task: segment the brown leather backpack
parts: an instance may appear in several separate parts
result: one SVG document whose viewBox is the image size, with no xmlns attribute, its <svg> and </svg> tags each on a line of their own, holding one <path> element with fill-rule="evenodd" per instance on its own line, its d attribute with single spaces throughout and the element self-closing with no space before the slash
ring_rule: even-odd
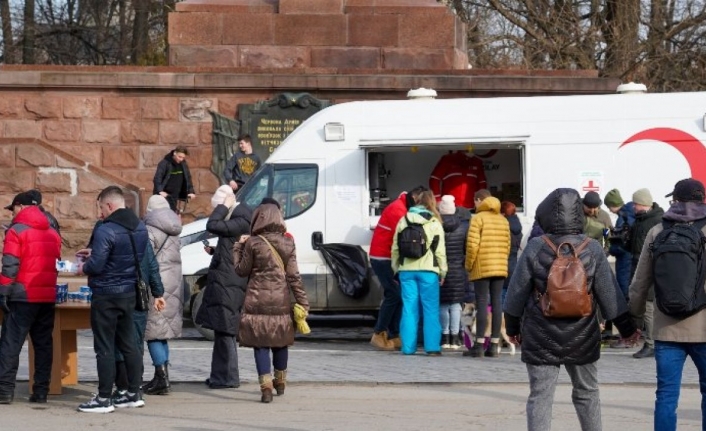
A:
<svg viewBox="0 0 706 431">
<path fill-rule="evenodd" d="M 551 241 L 547 235 L 543 235 L 542 238 L 555 254 L 555 258 L 550 268 L 544 293 L 537 292 L 539 303 L 544 316 L 554 318 L 578 318 L 590 316 L 593 310 L 593 303 L 592 296 L 588 291 L 586 270 L 582 262 L 578 257 L 582 250 L 589 244 L 590 238 L 586 238 L 576 249 L 572 244 L 565 242 L 557 246 Z M 571 253 L 565 254 L 560 251 L 565 245 Z"/>
</svg>

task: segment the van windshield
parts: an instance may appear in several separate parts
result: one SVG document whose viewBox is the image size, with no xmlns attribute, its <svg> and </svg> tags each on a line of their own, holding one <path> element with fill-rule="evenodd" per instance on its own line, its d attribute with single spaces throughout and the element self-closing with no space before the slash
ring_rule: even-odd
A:
<svg viewBox="0 0 706 431">
<path fill-rule="evenodd" d="M 316 199 L 318 176 L 318 164 L 266 164 L 241 190 L 238 196 L 238 201 L 244 203 L 251 208 L 257 207 L 264 197 L 272 197 L 280 203 L 285 220 L 300 215 L 309 209 L 314 203 Z"/>
</svg>

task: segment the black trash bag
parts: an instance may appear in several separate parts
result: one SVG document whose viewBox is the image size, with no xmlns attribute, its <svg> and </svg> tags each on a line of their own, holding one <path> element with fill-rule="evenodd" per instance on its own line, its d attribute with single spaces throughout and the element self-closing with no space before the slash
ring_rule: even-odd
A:
<svg viewBox="0 0 706 431">
<path fill-rule="evenodd" d="M 360 298 L 366 295 L 370 289 L 369 267 L 367 254 L 360 246 L 340 243 L 319 244 L 319 250 L 322 254 L 328 266 L 336 277 L 340 289 L 344 295 L 354 298 Z"/>
</svg>

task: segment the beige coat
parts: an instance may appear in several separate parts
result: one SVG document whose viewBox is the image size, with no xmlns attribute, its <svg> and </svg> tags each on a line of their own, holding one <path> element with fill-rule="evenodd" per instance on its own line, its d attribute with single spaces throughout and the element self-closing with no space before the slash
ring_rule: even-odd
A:
<svg viewBox="0 0 706 431">
<path fill-rule="evenodd" d="M 706 342 L 706 309 L 684 319 L 677 319 L 664 314 L 659 309 L 655 303 L 654 312 L 652 339 L 661 341 L 695 343 L 701 343 Z M 663 230 L 663 226 L 659 224 L 652 228 L 647 234 L 634 277 L 631 283 L 629 291 L 629 305 L 631 315 L 639 322 L 645 314 L 647 295 L 653 284 L 653 275 L 652 255 L 650 247 L 657 235 Z M 702 231 L 706 234 L 706 226 Z"/>
<path fill-rule="evenodd" d="M 249 277 L 245 299 L 241 312 L 238 339 L 241 346 L 254 347 L 283 347 L 294 344 L 294 328 L 292 316 L 292 305 L 290 291 L 296 302 L 308 310 L 309 305 L 298 269 L 294 240 L 285 233 L 284 221 L 278 208 L 272 204 L 262 204 L 254 211 L 251 224 L 252 236 L 243 244 L 237 242 L 234 246 L 234 258 L 235 272 L 242 277 Z M 283 271 L 267 241 L 275 248 L 284 265 Z"/>
</svg>

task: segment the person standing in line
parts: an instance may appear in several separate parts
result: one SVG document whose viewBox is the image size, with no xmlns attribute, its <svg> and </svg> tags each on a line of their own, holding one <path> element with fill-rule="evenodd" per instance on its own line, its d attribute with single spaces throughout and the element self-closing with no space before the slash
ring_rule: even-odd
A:
<svg viewBox="0 0 706 431">
<path fill-rule="evenodd" d="M 510 253 L 508 259 L 508 275 L 505 279 L 502 292 L 502 302 L 504 303 L 510 278 L 511 278 L 516 265 L 522 238 L 522 225 L 516 213 L 516 206 L 513 202 L 506 201 L 501 202 L 501 214 L 508 220 L 511 237 L 511 242 Z"/>
<path fill-rule="evenodd" d="M 442 329 L 442 340 L 441 345 L 442 349 L 460 349 L 463 344 L 460 336 L 462 303 L 466 297 L 469 281 L 464 267 L 466 247 L 466 234 L 468 230 L 468 221 L 461 219 L 457 213 L 454 195 L 443 195 L 438 207 L 442 220 L 442 224 L 445 235 L 445 247 L 448 270 L 443 284 L 440 288 L 440 318 Z"/>
<path fill-rule="evenodd" d="M 706 307 L 685 318 L 676 317 L 665 313 L 658 305 L 654 310 L 653 335 L 657 385 L 654 418 L 654 431 L 677 431 L 677 410 L 684 364 L 688 355 L 697 368 L 701 395 L 701 407 L 702 429 L 706 429 Z M 658 262 L 654 262 L 653 246 L 658 235 L 668 227 L 679 224 L 689 224 L 701 226 L 702 234 L 706 234 L 706 190 L 701 182 L 691 177 L 677 182 L 672 192 L 665 197 L 671 197 L 670 207 L 664 215 L 663 222 L 651 228 L 644 239 L 636 270 L 629 291 L 631 316 L 638 322 L 646 313 L 646 306 L 655 295 L 655 278 L 680 279 L 685 283 L 697 284 L 693 278 L 689 279 L 673 274 L 685 271 L 680 267 L 658 266 Z M 685 286 L 674 286 L 674 290 L 683 295 Z"/>
<path fill-rule="evenodd" d="M 619 285 L 626 299 L 628 298 L 628 290 L 632 274 L 632 254 L 628 248 L 629 244 L 629 232 L 635 221 L 635 211 L 634 202 L 624 203 L 622 198 L 618 189 L 613 189 L 608 192 L 605 197 L 604 203 L 611 213 L 617 215 L 617 219 L 613 233 L 609 238 L 609 253 L 616 258 L 615 267 L 616 277 Z"/>
<path fill-rule="evenodd" d="M 601 350 L 601 333 L 597 313 L 599 308 L 605 318 L 613 321 L 624 338 L 634 345 L 640 335 L 629 315 L 627 305 L 614 277 L 602 246 L 591 239 L 585 247 L 580 247 L 588 237 L 583 233 L 584 215 L 578 191 L 561 187 L 550 193 L 537 207 L 536 218 L 547 236 L 529 241 L 519 259 L 508 289 L 504 310 L 507 334 L 515 344 L 521 344 L 521 360 L 526 364 L 530 388 L 526 409 L 528 431 L 550 431 L 554 396 L 560 368 L 563 364 L 570 377 L 573 386 L 572 399 L 582 431 L 600 431 L 602 427 L 597 364 Z M 546 293 L 550 270 L 558 253 L 569 253 L 570 248 L 565 246 L 556 252 L 546 243 L 545 238 L 558 247 L 567 242 L 579 251 L 578 256 L 586 272 L 587 289 L 591 299 L 591 313 L 585 317 L 569 318 L 545 317 L 537 296 Z"/>
<path fill-rule="evenodd" d="M 408 193 L 404 192 L 384 209 L 373 232 L 369 254 L 371 267 L 378 279 L 383 290 L 383 299 L 370 343 L 375 347 L 381 350 L 395 350 L 401 347 L 399 331 L 402 309 L 402 300 L 399 281 L 395 280 L 391 262 L 391 258 L 393 239 L 398 222 L 412 206 L 417 204 L 420 193 L 425 189 L 420 186 L 412 190 Z"/>
<path fill-rule="evenodd" d="M 441 355 L 441 329 L 439 313 L 440 301 L 440 287 L 444 282 L 448 268 L 446 259 L 445 236 L 433 192 L 426 189 L 419 194 L 419 203 L 411 207 L 406 215 L 397 224 L 393 241 L 391 260 L 393 271 L 399 278 L 403 306 L 400 326 L 401 352 L 406 355 L 416 354 L 419 320 L 419 309 L 421 304 L 423 316 L 423 341 L 426 354 L 436 356 Z M 408 227 L 410 223 L 421 225 L 427 242 L 426 253 L 419 258 L 400 257 L 399 234 Z"/>
<path fill-rule="evenodd" d="M 629 245 L 632 256 L 631 280 L 636 272 L 638 263 L 644 250 L 644 246 L 649 231 L 655 226 L 661 223 L 665 214 L 664 210 L 654 201 L 649 190 L 645 188 L 636 191 L 633 195 L 633 201 L 635 209 L 635 221 L 632 226 L 630 233 Z M 648 290 L 646 301 L 646 310 L 641 319 L 644 325 L 644 343 L 641 349 L 633 354 L 634 358 L 639 359 L 643 358 L 654 357 L 655 353 L 654 346 L 653 329 L 654 303 L 655 297 L 653 288 Z M 618 342 L 616 342 L 615 347 L 627 347 Z"/>
<path fill-rule="evenodd" d="M 279 206 L 275 201 L 266 198 L 254 211 L 251 224 L 251 235 L 242 235 L 233 248 L 233 259 L 236 273 L 241 277 L 247 277 L 248 281 L 246 294 L 242 309 L 238 334 L 240 345 L 253 348 L 261 393 L 261 402 L 268 403 L 273 400 L 273 389 L 279 395 L 283 395 L 285 390 L 288 365 L 288 346 L 293 345 L 295 328 L 293 323 L 291 297 L 308 312 L 309 304 L 297 264 L 295 244 L 291 236 L 287 234 L 284 220 Z M 271 374 L 271 364 L 274 369 L 274 381 Z"/>
<path fill-rule="evenodd" d="M 511 236 L 509 222 L 504 216 L 500 214 L 501 202 L 486 189 L 481 189 L 474 195 L 476 210 L 476 214 L 471 220 L 468 234 L 465 267 L 474 283 L 476 303 L 476 339 L 472 348 L 462 355 L 473 357 L 499 357 L 502 319 L 502 292 L 504 280 L 508 275 L 508 263 L 511 247 Z M 485 335 L 488 316 L 487 306 L 489 296 L 492 309 L 491 337 L 489 349 L 484 352 Z"/>
<path fill-rule="evenodd" d="M 84 263 L 79 264 L 78 275 L 88 275 L 88 284 L 92 291 L 91 320 L 98 371 L 98 394 L 78 407 L 79 412 L 94 413 L 110 413 L 117 407 L 141 407 L 145 406 L 140 389 L 142 374 L 142 358 L 135 343 L 136 338 L 133 317 L 136 300 L 135 291 L 138 269 L 135 265 L 135 253 L 138 263 L 142 261 L 148 242 L 148 233 L 144 224 L 132 210 L 126 208 L 122 190 L 116 186 L 108 186 L 98 196 L 98 205 L 103 222 L 93 231 L 92 248 Z M 115 349 L 116 345 L 124 356 L 129 385 L 127 395 L 112 399 L 112 389 L 116 374 Z"/>
<path fill-rule="evenodd" d="M 29 401 L 33 403 L 47 403 L 53 357 L 53 337 L 57 273 L 56 261 L 61 258 L 61 240 L 57 232 L 50 228 L 47 218 L 38 207 L 31 194 L 24 192 L 17 195 L 5 209 L 11 210 L 13 214 L 12 222 L 5 232 L 3 246 L 2 269 L 0 273 L 0 307 L 3 311 L 2 327 L 0 333 L 0 404 L 9 404 L 13 402 L 20 353 L 28 333 L 34 350 L 34 381 Z"/>
<path fill-rule="evenodd" d="M 243 203 L 237 205 L 233 191 L 227 184 L 217 189 L 211 200 L 211 204 L 214 209 L 208 221 L 206 228 L 209 233 L 217 235 L 218 243 L 216 247 L 204 247 L 213 256 L 208 270 L 207 285 L 203 294 L 203 300 L 196 316 L 196 322 L 206 328 L 214 330 L 214 338 L 210 376 L 204 381 L 210 389 L 219 389 L 236 388 L 240 386 L 238 362 L 237 338 L 241 310 L 245 297 L 247 279 L 236 276 L 232 256 L 233 246 L 241 236 L 250 233 L 251 209 Z"/>
<path fill-rule="evenodd" d="M 36 189 L 32 189 L 27 192 L 32 198 L 36 203 L 38 207 L 47 218 L 49 222 L 50 227 L 55 230 L 61 236 L 59 223 L 55 217 L 41 205 L 42 203 L 42 195 L 40 191 Z"/>
<path fill-rule="evenodd" d="M 169 393 L 171 386 L 169 380 L 169 347 L 168 340 L 181 337 L 182 327 L 183 306 L 181 244 L 179 236 L 182 230 L 181 218 L 171 210 L 166 199 L 158 195 L 152 195 L 148 201 L 144 223 L 146 224 L 152 249 L 159 267 L 159 272 L 164 288 L 164 300 L 165 306 L 160 310 L 150 306 L 144 334 L 155 371 L 153 379 L 142 388 L 144 393 L 150 395 L 160 395 Z"/>
<path fill-rule="evenodd" d="M 240 151 L 235 153 L 228 161 L 224 169 L 223 175 L 226 182 L 235 192 L 241 188 L 260 167 L 262 163 L 260 158 L 257 154 L 253 153 L 252 140 L 251 136 L 246 134 L 239 138 L 238 145 Z"/>
<path fill-rule="evenodd" d="M 183 146 L 178 146 L 164 157 L 158 164 L 153 180 L 153 195 L 159 195 L 167 199 L 171 209 L 176 212 L 177 210 L 177 203 L 179 200 L 194 199 L 195 193 L 192 179 L 186 159 L 188 155 L 188 149 Z"/>
</svg>

